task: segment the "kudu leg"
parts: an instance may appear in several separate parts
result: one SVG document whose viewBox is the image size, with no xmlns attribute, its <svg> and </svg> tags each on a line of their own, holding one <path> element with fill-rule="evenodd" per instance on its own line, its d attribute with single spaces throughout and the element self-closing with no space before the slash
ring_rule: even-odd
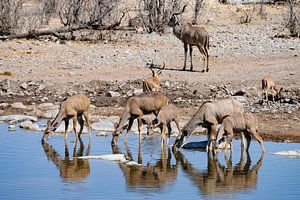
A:
<svg viewBox="0 0 300 200">
<path fill-rule="evenodd" d="M 164 125 L 162 125 L 161 134 L 162 134 L 161 138 L 162 136 L 161 143 L 161 147 L 164 147 L 166 139 L 166 126 Z"/>
<path fill-rule="evenodd" d="M 263 152 L 265 152 L 265 147 L 264 149 L 263 141 L 262 137 L 258 134 L 257 130 L 253 130 L 255 129 L 249 131 L 251 132 L 251 133 L 259 143 Z"/>
<path fill-rule="evenodd" d="M 127 141 L 128 135 L 133 123 L 134 119 L 135 118 L 129 118 L 128 126 L 126 130 L 125 138 L 124 139 L 124 143 L 128 142 Z"/>
<path fill-rule="evenodd" d="M 198 46 L 200 45 L 197 46 L 201 54 L 202 55 L 203 55 L 205 60 L 204 61 L 203 70 L 200 72 L 204 73 L 205 71 L 205 61 L 206 63 L 206 72 L 210 71 L 209 70 L 208 65 L 208 53 L 206 49 L 202 46 Z"/>
<path fill-rule="evenodd" d="M 92 134 L 91 129 L 91 125 L 89 120 L 89 116 L 87 111 L 86 111 L 84 112 L 83 113 L 83 114 L 85 118 L 89 133 L 90 138 Z"/>
<path fill-rule="evenodd" d="M 65 142 L 65 146 L 67 144 L 68 132 L 67 134 L 69 123 L 69 119 L 65 119 L 64 122 L 65 120 L 65 131 L 64 135 L 66 136 L 64 138 Z"/>
<path fill-rule="evenodd" d="M 191 64 L 190 71 L 193 71 L 193 64 L 192 59 L 193 55 L 192 54 L 193 48 L 190 44 L 189 46 L 189 48 L 190 60 Z"/>
<path fill-rule="evenodd" d="M 168 131 L 167 144 L 167 146 L 169 146 L 170 138 L 172 130 L 171 125 L 171 123 L 168 123 L 167 125 Z"/>
<path fill-rule="evenodd" d="M 84 126 L 84 122 L 82 116 L 83 115 L 78 115 L 77 119 L 80 125 L 80 129 L 78 135 L 80 139 Z"/>
<path fill-rule="evenodd" d="M 142 123 L 143 125 L 142 121 L 142 117 L 138 117 L 137 121 L 138 119 L 138 125 L 139 139 L 139 144 L 143 143 L 142 142 Z"/>
<path fill-rule="evenodd" d="M 75 146 L 76 146 L 78 141 L 77 128 L 77 116 L 76 114 L 73 118 L 73 128 L 75 136 Z"/>
<path fill-rule="evenodd" d="M 184 64 L 183 71 L 185 71 L 186 67 L 187 53 L 188 49 L 188 45 L 186 44 L 184 44 L 184 55 L 185 53 Z"/>
</svg>

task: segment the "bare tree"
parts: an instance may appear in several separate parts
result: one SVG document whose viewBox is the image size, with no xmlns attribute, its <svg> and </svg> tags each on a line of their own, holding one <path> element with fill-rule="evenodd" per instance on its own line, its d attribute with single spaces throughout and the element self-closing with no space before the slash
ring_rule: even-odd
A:
<svg viewBox="0 0 300 200">
<path fill-rule="evenodd" d="M 180 6 L 180 1 L 178 0 L 141 0 L 140 3 L 140 17 L 142 21 L 144 27 L 148 33 L 155 32 L 160 32 L 158 33 L 164 32 L 164 26 L 168 21 L 173 10 L 177 10 Z"/>
<path fill-rule="evenodd" d="M 297 0 L 287 0 L 288 8 L 288 19 L 287 26 L 290 32 L 291 36 L 298 37 L 300 37 L 300 16 L 299 11 L 300 13 L 300 8 L 299 1 L 297 4 Z"/>
<path fill-rule="evenodd" d="M 21 12 L 24 1 L 25 0 L 0 0 L 0 35 L 8 35 L 15 32 L 18 26 L 19 20 L 21 16 Z"/>
<path fill-rule="evenodd" d="M 193 17 L 193 24 L 196 24 L 197 22 L 197 20 L 201 13 L 201 9 L 203 8 L 205 1 L 206 0 L 195 0 L 194 14 Z"/>
</svg>

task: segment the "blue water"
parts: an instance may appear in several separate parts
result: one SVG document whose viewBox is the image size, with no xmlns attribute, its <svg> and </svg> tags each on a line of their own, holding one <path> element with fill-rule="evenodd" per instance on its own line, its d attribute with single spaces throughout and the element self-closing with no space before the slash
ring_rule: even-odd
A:
<svg viewBox="0 0 300 200">
<path fill-rule="evenodd" d="M 67 148 L 64 144 L 64 138 L 61 134 L 53 136 L 44 145 L 40 141 L 42 132 L 32 132 L 19 129 L 14 132 L 9 132 L 6 124 L 0 124 L 0 199 L 67 199 L 188 199 L 286 199 L 300 199 L 300 175 L 299 171 L 300 159 L 294 159 L 270 154 L 279 151 L 300 149 L 300 145 L 295 143 L 279 143 L 265 142 L 266 153 L 262 155 L 260 147 L 256 141 L 252 141 L 249 154 L 241 153 L 239 140 L 235 140 L 233 144 L 234 149 L 232 155 L 228 152 L 218 152 L 216 158 L 203 151 L 182 150 L 174 154 L 171 149 L 166 148 L 162 150 L 160 144 L 160 137 L 145 137 L 141 147 L 138 146 L 138 137 L 133 134 L 129 135 L 127 147 L 124 145 L 121 138 L 117 147 L 112 149 L 110 145 L 111 137 L 98 137 L 94 135 L 90 141 L 88 135 L 83 135 L 81 143 L 78 143 L 74 154 L 74 133 L 69 137 Z M 101 160 L 83 160 L 76 157 L 84 155 L 102 155 L 114 153 L 123 153 L 131 157 L 134 161 L 142 163 L 143 167 L 130 167 L 124 164 Z M 196 136 L 191 139 L 195 141 L 206 139 L 202 137 Z M 242 155 L 245 160 L 240 160 Z"/>
</svg>

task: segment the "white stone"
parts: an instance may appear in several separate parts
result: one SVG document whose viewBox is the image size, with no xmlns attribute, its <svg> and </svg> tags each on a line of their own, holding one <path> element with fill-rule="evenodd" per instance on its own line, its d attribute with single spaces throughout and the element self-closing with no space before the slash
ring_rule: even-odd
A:
<svg viewBox="0 0 300 200">
<path fill-rule="evenodd" d="M 37 118 L 33 116 L 21 115 L 9 115 L 5 116 L 0 116 L 0 121 L 4 121 L 6 122 L 13 121 L 20 122 L 28 120 L 33 122 L 37 122 L 38 120 Z"/>
<path fill-rule="evenodd" d="M 28 121 L 21 122 L 20 127 L 21 128 L 22 128 L 34 131 L 41 131 L 41 128 L 37 125 L 39 124 L 33 123 L 34 122 L 28 120 Z"/>
<path fill-rule="evenodd" d="M 21 102 L 16 102 L 12 104 L 11 105 L 12 108 L 22 109 L 26 109 L 27 107 Z"/>
</svg>

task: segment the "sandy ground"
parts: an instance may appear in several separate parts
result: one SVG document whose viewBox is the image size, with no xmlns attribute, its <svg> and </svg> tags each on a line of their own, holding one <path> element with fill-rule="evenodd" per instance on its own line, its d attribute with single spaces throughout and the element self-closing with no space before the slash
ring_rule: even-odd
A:
<svg viewBox="0 0 300 200">
<path fill-rule="evenodd" d="M 14 95 L 7 95 L 2 92 L 0 98 L 0 103 L 21 101 L 27 104 L 46 102 L 59 102 L 62 97 L 81 91 L 89 94 L 93 103 L 97 106 L 93 114 L 102 115 L 119 115 L 127 98 L 126 91 L 137 89 L 141 89 L 141 79 L 151 74 L 146 63 L 153 63 L 159 65 L 165 62 L 166 68 L 161 75 L 162 89 L 181 110 L 182 117 L 187 120 L 194 114 L 204 100 L 209 99 L 218 99 L 224 96 L 212 95 L 212 88 L 226 86 L 231 91 L 246 90 L 246 110 L 258 114 L 260 123 L 260 131 L 264 138 L 277 141 L 293 141 L 300 142 L 300 112 L 299 108 L 300 72 L 300 40 L 296 38 L 283 39 L 273 37 L 282 29 L 278 18 L 273 19 L 281 9 L 277 7 L 267 7 L 269 18 L 262 20 L 258 20 L 246 25 L 230 21 L 226 25 L 218 14 L 210 23 L 203 24 L 211 35 L 209 72 L 201 73 L 203 62 L 198 51 L 194 49 L 193 54 L 194 72 L 182 71 L 184 56 L 183 45 L 172 33 L 171 28 L 163 35 L 154 34 L 137 34 L 133 32 L 121 32 L 109 33 L 119 37 L 118 41 L 83 42 L 75 41 L 60 42 L 46 39 L 38 40 L 13 40 L 0 42 L 0 72 L 7 71 L 12 72 L 13 76 L 0 76 L 0 82 L 9 79 L 14 90 Z M 252 111 L 253 105 L 260 100 L 261 77 L 272 74 L 278 85 L 287 90 L 293 90 L 296 103 L 289 105 L 281 103 L 261 106 Z M 29 83 L 34 82 L 45 85 L 46 89 L 42 93 L 26 92 L 19 87 L 23 82 Z M 105 93 L 110 90 L 121 92 L 121 97 L 106 97 Z M 7 109 L 1 114 L 14 113 L 18 111 L 11 109 Z M 182 97 L 186 101 L 175 101 Z M 47 100 L 40 100 L 45 96 Z M 218 6 L 219 11 L 223 9 Z M 283 110 L 279 108 L 285 106 Z"/>
</svg>

